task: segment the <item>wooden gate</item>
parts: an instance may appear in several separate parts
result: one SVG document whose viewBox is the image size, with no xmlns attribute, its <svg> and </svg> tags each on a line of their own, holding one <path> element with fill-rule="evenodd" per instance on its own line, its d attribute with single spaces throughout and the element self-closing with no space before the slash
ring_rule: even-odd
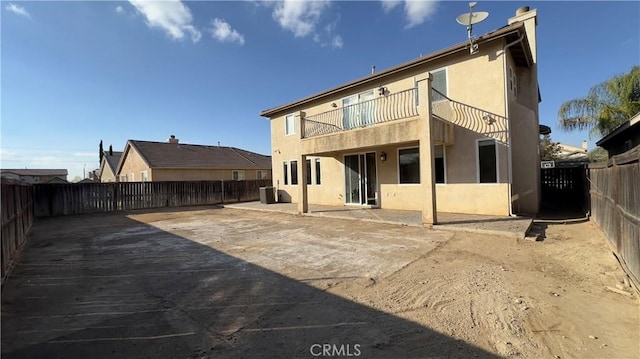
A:
<svg viewBox="0 0 640 359">
<path fill-rule="evenodd" d="M 588 169 L 583 165 L 575 167 L 570 167 L 548 168 L 541 169 L 541 210 L 549 212 L 577 212 L 586 213 L 589 209 L 587 177 L 587 173 Z"/>
</svg>

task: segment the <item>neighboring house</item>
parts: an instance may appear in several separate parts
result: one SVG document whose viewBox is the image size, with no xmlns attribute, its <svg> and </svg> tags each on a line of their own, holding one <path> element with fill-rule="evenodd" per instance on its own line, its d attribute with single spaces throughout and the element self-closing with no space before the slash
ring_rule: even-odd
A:
<svg viewBox="0 0 640 359">
<path fill-rule="evenodd" d="M 64 169 L 0 169 L 0 175 L 3 180 L 9 180 L 29 184 L 56 183 L 67 183 L 68 170 Z"/>
<path fill-rule="evenodd" d="M 117 182 L 117 176 L 116 176 L 118 164 L 123 152 L 109 151 L 104 151 L 103 157 L 100 165 L 99 174 L 99 182 Z"/>
<path fill-rule="evenodd" d="M 567 161 L 578 162 L 582 161 L 585 162 L 589 162 L 588 155 L 588 145 L 586 141 L 583 141 L 581 147 L 578 147 L 560 143 L 558 143 L 559 147 L 559 152 L 557 153 L 558 161 Z"/>
<path fill-rule="evenodd" d="M 640 113 L 638 113 L 629 120 L 619 126 L 609 134 L 605 136 L 596 143 L 596 145 L 604 148 L 608 153 L 609 158 L 627 151 L 640 145 Z"/>
<path fill-rule="evenodd" d="M 175 136 L 171 136 L 167 142 L 157 142 L 129 140 L 126 145 L 116 171 L 120 182 L 161 181 L 231 180 L 242 180 L 271 179 L 271 157 L 232 147 L 185 144 L 179 143 Z"/>
<path fill-rule="evenodd" d="M 308 211 L 308 204 L 371 206 L 390 209 L 421 210 L 424 223 L 435 223 L 435 211 L 499 215 L 514 213 L 536 213 L 539 207 L 540 181 L 538 104 L 540 97 L 537 80 L 536 49 L 536 10 L 521 7 L 506 26 L 474 39 L 478 51 L 470 55 L 469 43 L 465 42 L 303 99 L 263 111 L 259 114 L 270 119 L 274 175 L 273 181 L 280 201 L 298 203 L 299 212 Z"/>
</svg>

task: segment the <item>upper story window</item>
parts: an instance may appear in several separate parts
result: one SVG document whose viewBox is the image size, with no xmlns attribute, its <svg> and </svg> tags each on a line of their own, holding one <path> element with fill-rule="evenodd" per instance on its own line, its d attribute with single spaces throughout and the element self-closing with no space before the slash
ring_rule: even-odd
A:
<svg viewBox="0 0 640 359">
<path fill-rule="evenodd" d="M 342 100 L 343 108 L 343 125 L 345 129 L 367 126 L 373 124 L 375 121 L 375 100 L 374 90 L 370 90 L 359 94 L 347 97 Z"/>
<path fill-rule="evenodd" d="M 511 66 L 509 66 L 508 73 L 508 82 L 509 90 L 517 99 L 517 92 L 518 94 L 517 87 L 517 77 L 515 72 Z"/>
<path fill-rule="evenodd" d="M 290 115 L 285 116 L 285 135 L 288 135 L 295 134 L 295 118 L 294 114 L 290 114 Z"/>
<path fill-rule="evenodd" d="M 261 180 L 266 179 L 268 178 L 267 171 L 263 170 L 258 170 L 256 176 L 257 179 Z"/>
<path fill-rule="evenodd" d="M 232 179 L 237 181 L 246 179 L 245 178 L 245 171 L 243 170 L 233 170 L 232 173 Z"/>
<path fill-rule="evenodd" d="M 448 96 L 447 77 L 447 73 L 446 68 L 437 70 L 430 72 L 432 76 L 432 88 L 442 94 L 434 93 L 433 96 L 432 101 L 439 101 L 444 100 L 443 95 Z"/>
<path fill-rule="evenodd" d="M 147 182 L 148 180 L 148 178 L 147 171 L 141 171 L 141 181 L 143 182 Z"/>
</svg>

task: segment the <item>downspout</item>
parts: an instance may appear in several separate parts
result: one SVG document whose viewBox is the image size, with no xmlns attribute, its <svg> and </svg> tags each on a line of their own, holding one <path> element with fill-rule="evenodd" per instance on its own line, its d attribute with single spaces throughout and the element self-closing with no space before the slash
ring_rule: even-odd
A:
<svg viewBox="0 0 640 359">
<path fill-rule="evenodd" d="M 507 123 L 507 135 L 508 139 L 507 158 L 508 190 L 509 196 L 508 200 L 509 216 L 514 217 L 517 216 L 513 213 L 512 200 L 512 165 L 511 128 L 510 123 L 511 119 L 509 115 L 509 96 L 508 85 L 506 49 L 524 40 L 525 33 L 523 32 L 520 38 L 504 46 L 502 56 L 503 54 L 503 65 L 504 83 L 505 105 L 505 115 L 507 118 L 506 125 Z"/>
</svg>

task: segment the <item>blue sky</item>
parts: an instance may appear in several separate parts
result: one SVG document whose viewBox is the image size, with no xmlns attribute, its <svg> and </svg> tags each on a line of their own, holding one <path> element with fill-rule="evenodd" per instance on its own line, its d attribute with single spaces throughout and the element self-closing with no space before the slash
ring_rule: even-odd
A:
<svg viewBox="0 0 640 359">
<path fill-rule="evenodd" d="M 269 121 L 258 116 L 260 111 L 307 96 L 369 74 L 372 65 L 381 70 L 466 40 L 466 29 L 455 22 L 456 15 L 468 11 L 468 2 L 381 1 L 300 1 L 266 2 L 248 1 L 148 2 L 138 1 L 124 2 L 45 2 L 1 1 L 1 167 L 6 168 L 68 168 L 71 178 L 98 167 L 98 142 L 103 139 L 105 150 L 111 143 L 115 150 L 122 150 L 128 139 L 163 141 L 173 133 L 184 143 L 232 145 L 264 154 L 270 154 Z M 556 127 L 558 107 L 566 100 L 587 94 L 590 87 L 640 64 L 640 2 L 483 2 L 477 4 L 476 10 L 490 12 L 489 19 L 473 28 L 476 36 L 505 25 L 518 7 L 527 5 L 538 10 L 538 55 L 541 95 L 540 122 L 552 126 L 552 139 L 575 146 L 588 139 L 592 149 L 597 139 L 589 139 L 587 132 L 564 133 Z"/>
</svg>

